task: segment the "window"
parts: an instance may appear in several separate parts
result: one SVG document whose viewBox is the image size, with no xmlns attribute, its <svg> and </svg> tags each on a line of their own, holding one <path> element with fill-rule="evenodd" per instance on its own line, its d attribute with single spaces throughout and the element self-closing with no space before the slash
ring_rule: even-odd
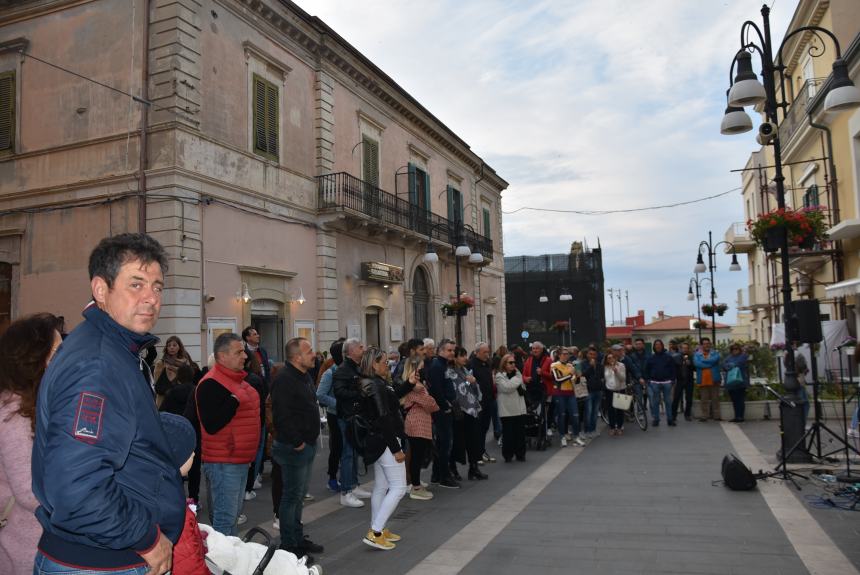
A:
<svg viewBox="0 0 860 575">
<path fill-rule="evenodd" d="M 819 206 L 819 191 L 817 185 L 814 184 L 808 188 L 804 194 L 803 199 L 803 204 L 804 208 L 815 207 Z"/>
<path fill-rule="evenodd" d="M 254 153 L 268 158 L 275 161 L 279 160 L 279 90 L 276 85 L 255 74 L 253 78 L 253 149 Z"/>
<path fill-rule="evenodd" d="M 492 238 L 491 227 L 491 221 L 490 210 L 486 207 L 482 209 L 483 229 L 483 235 L 488 238 Z"/>
<path fill-rule="evenodd" d="M 462 192 L 453 186 L 448 186 L 448 219 L 453 222 L 461 222 L 464 220 L 463 213 L 463 196 Z"/>
<path fill-rule="evenodd" d="M 8 71 L 10 72 L 0 73 L 0 154 L 14 152 L 16 116 L 15 103 L 15 98 L 16 94 L 15 85 L 15 71 Z"/>
<path fill-rule="evenodd" d="M 375 187 L 379 187 L 379 142 L 364 135 L 362 139 L 363 143 L 363 180 Z"/>
<path fill-rule="evenodd" d="M 429 234 L 431 230 L 429 224 L 429 214 L 431 209 L 430 186 L 430 179 L 428 173 L 410 162 L 408 169 L 409 169 L 409 200 L 412 207 L 410 221 L 413 228 L 420 233 L 425 234 Z"/>
<path fill-rule="evenodd" d="M 429 283 L 426 274 L 422 268 L 418 267 L 415 271 L 413 279 L 413 318 L 414 322 L 413 333 L 413 337 L 422 339 L 430 337 L 430 300 Z"/>
</svg>

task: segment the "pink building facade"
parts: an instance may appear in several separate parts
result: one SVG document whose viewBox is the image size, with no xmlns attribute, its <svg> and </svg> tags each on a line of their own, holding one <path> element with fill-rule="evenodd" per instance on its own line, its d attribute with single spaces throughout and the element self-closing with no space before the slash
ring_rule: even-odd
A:
<svg viewBox="0 0 860 575">
<path fill-rule="evenodd" d="M 171 260 L 158 336 L 179 335 L 196 359 L 205 359 L 218 332 L 257 325 L 272 356 L 280 360 L 285 340 L 303 334 L 322 350 L 339 336 L 354 336 L 388 349 L 411 337 L 452 337 L 455 323 L 439 309 L 456 292 L 453 245 L 464 243 L 484 256 L 481 264 L 459 259 L 461 290 L 476 300 L 463 321 L 463 342 L 469 347 L 482 340 L 498 345 L 505 341 L 501 193 L 508 185 L 464 141 L 330 28 L 290 2 L 272 0 L 33 0 L 0 10 L 0 322 L 41 310 L 63 315 L 72 329 L 89 297 L 86 264 L 89 251 L 105 235 L 145 229 L 167 247 Z M 424 263 L 429 243 L 439 254 L 439 263 Z"/>
</svg>

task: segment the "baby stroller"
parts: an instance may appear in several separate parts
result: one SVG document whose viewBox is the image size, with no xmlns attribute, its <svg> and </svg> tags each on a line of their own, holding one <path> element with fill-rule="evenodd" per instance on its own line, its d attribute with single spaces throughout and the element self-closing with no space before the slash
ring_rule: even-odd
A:
<svg viewBox="0 0 860 575">
<path fill-rule="evenodd" d="M 254 538 L 258 535 L 261 544 L 253 548 L 246 548 L 244 554 L 244 560 L 237 563 L 244 563 L 240 568 L 241 572 L 246 572 L 253 566 L 252 575 L 263 575 L 271 563 L 273 568 L 280 564 L 285 569 L 277 568 L 278 574 L 308 573 L 306 575 L 323 575 L 322 567 L 318 565 L 306 567 L 304 557 L 288 566 L 278 563 L 278 559 L 275 554 L 278 550 L 278 546 L 273 540 L 271 535 L 266 531 L 257 527 L 253 527 L 240 539 L 244 543 L 252 543 Z M 230 569 L 224 569 L 208 552 L 205 558 L 207 568 L 214 575 L 234 575 Z M 220 558 L 229 561 L 235 558 L 225 554 L 222 547 Z M 206 529 L 210 536 L 220 536 L 220 534 L 215 535 L 211 529 Z M 235 538 L 226 538 L 235 541 Z"/>
<path fill-rule="evenodd" d="M 526 445 L 528 449 L 534 449 L 538 451 L 543 451 L 550 445 L 550 441 L 547 435 L 547 412 L 545 400 L 542 389 L 534 389 L 539 386 L 534 386 L 528 390 L 525 398 L 527 411 L 525 427 Z"/>
</svg>

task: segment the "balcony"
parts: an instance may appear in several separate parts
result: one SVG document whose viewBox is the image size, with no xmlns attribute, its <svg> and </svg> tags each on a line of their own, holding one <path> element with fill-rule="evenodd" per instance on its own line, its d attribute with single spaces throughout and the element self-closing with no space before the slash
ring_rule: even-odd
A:
<svg viewBox="0 0 860 575">
<path fill-rule="evenodd" d="M 349 217 L 357 219 L 364 225 L 375 225 L 384 230 L 396 229 L 412 236 L 416 239 L 426 241 L 431 238 L 435 241 L 455 245 L 458 239 L 456 226 L 454 222 L 372 185 L 345 172 L 340 172 L 318 176 L 318 208 L 320 213 L 342 213 Z M 463 238 L 473 251 L 479 251 L 486 259 L 493 260 L 493 244 L 491 239 L 467 229 L 462 229 Z"/>
<path fill-rule="evenodd" d="M 796 98 L 792 101 L 787 113 L 779 125 L 779 138 L 785 148 L 790 140 L 797 130 L 807 122 L 807 107 L 810 102 L 816 95 L 827 78 L 812 78 L 804 82 Z"/>
<path fill-rule="evenodd" d="M 748 253 L 753 252 L 756 248 L 756 244 L 749 233 L 744 222 L 736 222 L 731 224 L 725 233 L 724 240 L 734 245 L 736 253 Z M 731 247 L 726 245 L 726 253 L 731 252 Z"/>
</svg>

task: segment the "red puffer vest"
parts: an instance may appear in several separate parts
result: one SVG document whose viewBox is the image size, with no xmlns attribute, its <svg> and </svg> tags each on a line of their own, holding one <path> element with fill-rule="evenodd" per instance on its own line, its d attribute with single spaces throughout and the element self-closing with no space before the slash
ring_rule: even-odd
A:
<svg viewBox="0 0 860 575">
<path fill-rule="evenodd" d="M 199 529 L 196 516 L 187 505 L 184 527 L 181 536 L 173 548 L 173 556 L 172 571 L 173 575 L 211 575 L 205 563 L 205 556 L 206 550 L 202 535 Z"/>
<path fill-rule="evenodd" d="M 217 363 L 201 380 L 213 379 L 228 390 L 239 400 L 239 406 L 232 420 L 223 428 L 213 435 L 206 432 L 205 428 L 201 425 L 202 451 L 202 461 L 209 463 L 225 463 L 242 464 L 249 463 L 255 459 L 258 448 L 261 430 L 260 409 L 260 400 L 257 391 L 243 379 L 247 374 L 243 371 L 237 372 L 224 368 Z"/>
</svg>

